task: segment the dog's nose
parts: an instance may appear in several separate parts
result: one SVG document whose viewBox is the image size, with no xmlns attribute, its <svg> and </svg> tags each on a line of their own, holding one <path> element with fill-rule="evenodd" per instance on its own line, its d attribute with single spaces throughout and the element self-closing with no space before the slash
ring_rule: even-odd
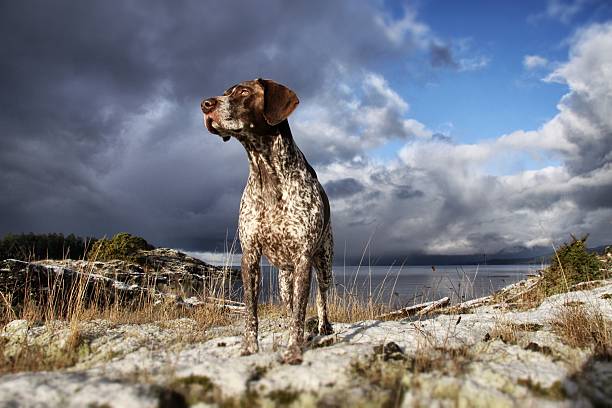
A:
<svg viewBox="0 0 612 408">
<path fill-rule="evenodd" d="M 218 101 L 214 98 L 210 98 L 205 100 L 201 102 L 201 108 L 204 113 L 208 113 L 212 111 L 216 105 Z"/>
</svg>

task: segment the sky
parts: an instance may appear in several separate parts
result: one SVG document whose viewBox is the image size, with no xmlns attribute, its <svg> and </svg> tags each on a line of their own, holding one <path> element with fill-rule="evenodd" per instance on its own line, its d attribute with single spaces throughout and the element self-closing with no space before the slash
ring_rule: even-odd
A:
<svg viewBox="0 0 612 408">
<path fill-rule="evenodd" d="M 246 154 L 236 139 L 226 143 L 205 130 L 199 105 L 202 99 L 219 94 L 235 83 L 260 77 L 274 79 L 296 91 L 301 103 L 289 119 L 295 138 L 330 196 L 337 262 L 353 262 L 366 253 L 382 265 L 417 255 L 512 254 L 548 249 L 574 235 L 590 233 L 589 246 L 612 243 L 612 3 L 594 0 L 502 1 L 307 1 L 115 1 L 37 1 L 0 3 L 0 233 L 55 232 L 101 237 L 125 231 L 145 237 L 151 244 L 187 250 L 209 260 L 223 253 L 236 235 L 239 202 L 248 174 Z"/>
</svg>

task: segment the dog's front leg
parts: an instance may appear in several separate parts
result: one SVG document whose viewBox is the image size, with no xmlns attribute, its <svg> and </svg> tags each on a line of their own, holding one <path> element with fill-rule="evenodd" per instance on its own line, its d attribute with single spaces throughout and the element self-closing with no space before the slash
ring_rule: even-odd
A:
<svg viewBox="0 0 612 408">
<path fill-rule="evenodd" d="M 285 269 L 280 269 L 279 272 L 280 296 L 285 308 L 287 318 L 291 319 L 293 315 L 293 272 Z"/>
<path fill-rule="evenodd" d="M 300 364 L 302 361 L 302 347 L 304 339 L 304 324 L 310 288 L 311 272 L 311 262 L 310 258 L 306 256 L 301 256 L 294 269 L 293 296 L 293 307 L 289 331 L 289 341 L 288 348 L 283 357 L 284 362 L 290 364 Z"/>
<path fill-rule="evenodd" d="M 257 312 L 261 273 L 260 266 L 261 250 L 256 248 L 243 248 L 243 255 L 241 263 L 241 269 L 246 310 L 245 321 L 245 328 L 241 350 L 241 355 L 249 355 L 258 352 L 258 316 Z"/>
</svg>

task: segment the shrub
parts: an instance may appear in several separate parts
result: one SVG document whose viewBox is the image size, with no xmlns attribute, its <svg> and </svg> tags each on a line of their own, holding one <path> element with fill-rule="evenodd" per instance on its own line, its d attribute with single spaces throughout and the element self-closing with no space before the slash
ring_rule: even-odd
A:
<svg viewBox="0 0 612 408">
<path fill-rule="evenodd" d="M 596 253 L 588 252 L 585 243 L 589 235 L 586 235 L 579 240 L 572 235 L 572 241 L 564 244 L 558 248 L 552 258 L 550 266 L 544 271 L 543 278 L 546 294 L 549 295 L 567 291 L 573 285 L 582 282 L 604 278 L 601 269 L 602 265 Z"/>
<path fill-rule="evenodd" d="M 119 233 L 110 239 L 99 239 L 94 245 L 88 255 L 88 259 L 98 261 L 122 260 L 132 262 L 137 262 L 138 258 L 138 254 L 140 250 L 150 250 L 155 248 L 144 239 L 127 233 Z"/>
</svg>

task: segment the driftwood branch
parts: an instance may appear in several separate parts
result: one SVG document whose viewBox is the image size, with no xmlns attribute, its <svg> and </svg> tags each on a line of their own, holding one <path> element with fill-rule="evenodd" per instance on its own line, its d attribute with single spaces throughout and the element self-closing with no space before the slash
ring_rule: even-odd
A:
<svg viewBox="0 0 612 408">
<path fill-rule="evenodd" d="M 382 314 L 375 317 L 377 319 L 397 319 L 416 315 L 421 316 L 427 314 L 436 309 L 446 306 L 450 301 L 450 297 L 445 297 L 435 301 L 427 302 L 415 305 L 410 306 L 391 312 Z"/>
<path fill-rule="evenodd" d="M 434 302 L 428 306 L 417 312 L 417 315 L 421 316 L 426 315 L 435 310 L 446 306 L 450 303 L 450 297 L 446 297 Z"/>
<path fill-rule="evenodd" d="M 228 299 L 219 298 L 210 296 L 209 296 L 205 299 L 213 303 L 217 303 L 221 304 L 245 307 L 245 303 Z"/>
<path fill-rule="evenodd" d="M 233 313 L 246 313 L 246 308 L 244 303 L 227 299 L 223 299 L 214 297 L 207 297 L 203 299 L 200 299 L 194 296 L 180 301 L 183 306 L 190 307 L 196 307 L 206 305 L 210 305 L 219 307 Z"/>
<path fill-rule="evenodd" d="M 493 300 L 493 296 L 486 296 L 479 298 L 473 299 L 457 304 L 447 309 L 450 312 L 459 312 L 476 307 L 482 306 L 488 304 Z"/>
<path fill-rule="evenodd" d="M 534 280 L 527 281 L 523 290 L 505 299 L 506 300 L 504 301 L 509 303 L 513 301 L 522 297 L 530 292 L 537 287 L 537 285 L 540 280 L 541 279 L 532 279 Z"/>
<path fill-rule="evenodd" d="M 223 309 L 227 309 L 228 312 L 242 314 L 246 313 L 246 309 L 245 306 L 230 305 L 226 305 L 215 303 L 216 306 Z"/>
</svg>

